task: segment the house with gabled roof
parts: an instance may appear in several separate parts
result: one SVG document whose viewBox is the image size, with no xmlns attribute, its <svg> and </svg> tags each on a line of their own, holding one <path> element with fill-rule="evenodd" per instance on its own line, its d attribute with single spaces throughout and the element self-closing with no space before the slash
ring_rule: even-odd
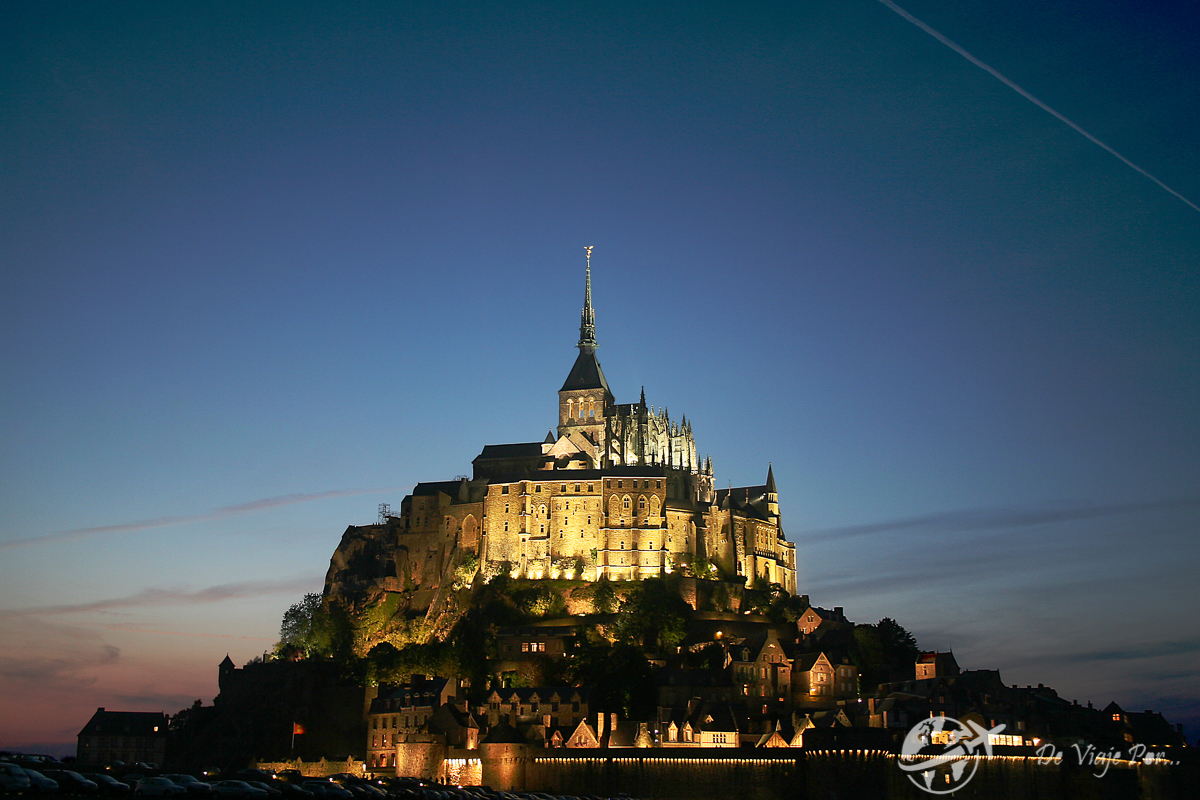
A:
<svg viewBox="0 0 1200 800">
<path fill-rule="evenodd" d="M 737 723 L 738 716 L 729 703 L 713 703 L 694 701 L 687 709 L 661 708 L 658 727 L 660 732 L 660 747 L 737 747 L 739 743 L 739 727 Z"/>
<path fill-rule="evenodd" d="M 790 723 L 782 718 L 773 721 L 766 721 L 765 729 L 753 746 L 763 748 L 785 748 L 790 746 L 795 735 Z"/>
<path fill-rule="evenodd" d="M 801 614 L 796 623 L 798 632 L 803 635 L 808 635 L 813 633 L 823 624 L 827 623 L 838 626 L 846 626 L 850 624 L 843 612 L 843 607 L 835 607 L 832 611 L 819 607 L 811 606 Z"/>
<path fill-rule="evenodd" d="M 165 757 L 169 718 L 164 712 L 130 712 L 108 711 L 100 706 L 78 735 L 77 760 L 83 764 L 100 764 L 112 761 L 139 762 L 150 764 L 162 764 Z"/>
<path fill-rule="evenodd" d="M 575 687 L 525 687 L 495 689 L 485 699 L 488 724 L 494 724 L 503 719 L 513 724 L 542 722 L 544 717 L 549 716 L 548 726 L 557 727 L 573 727 L 590 712 L 587 689 Z"/>
<path fill-rule="evenodd" d="M 798 711 L 793 714 L 793 725 L 795 733 L 788 745 L 794 747 L 802 747 L 805 731 L 813 729 L 825 729 L 839 727 L 848 728 L 852 726 L 850 720 L 842 709 L 830 709 L 832 710 L 809 711 L 802 714 Z"/>
<path fill-rule="evenodd" d="M 960 669 L 954 657 L 952 652 L 921 652 L 915 663 L 915 679 L 920 680 L 932 678 L 954 677 L 960 674 Z"/>
<path fill-rule="evenodd" d="M 729 645 L 730 660 L 729 668 L 740 701 L 753 711 L 761 708 L 762 715 L 791 708 L 793 688 L 792 683 L 793 667 L 789 651 L 789 643 L 782 639 L 773 628 L 765 628 L 750 635 L 740 643 Z"/>
<path fill-rule="evenodd" d="M 598 714 L 596 727 L 592 725 L 586 718 L 580 720 L 563 745 L 571 749 L 581 748 L 588 749 L 600 747 L 600 736 L 603 732 L 605 720 L 603 714 Z"/>
</svg>

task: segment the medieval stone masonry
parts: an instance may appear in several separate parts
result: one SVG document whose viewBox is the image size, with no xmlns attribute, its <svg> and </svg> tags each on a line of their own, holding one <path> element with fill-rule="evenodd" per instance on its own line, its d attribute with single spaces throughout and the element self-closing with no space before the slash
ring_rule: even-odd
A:
<svg viewBox="0 0 1200 800">
<path fill-rule="evenodd" d="M 334 556 L 327 579 L 327 595 L 360 590 L 365 582 L 384 591 L 415 591 L 431 602 L 436 591 L 473 563 L 489 577 L 505 568 L 518 577 L 633 580 L 660 575 L 685 567 L 779 585 L 791 594 L 796 592 L 795 546 L 784 537 L 772 468 L 762 485 L 715 490 L 712 459 L 699 460 L 691 421 L 671 418 L 667 409 L 647 406 L 644 391 L 636 403 L 617 404 L 596 355 L 596 324 L 592 303 L 589 253 L 577 357 L 558 393 L 557 429 L 542 441 L 485 446 L 473 462 L 472 478 L 418 484 L 402 504 L 399 516 L 388 516 L 373 526 L 351 526 Z"/>
</svg>

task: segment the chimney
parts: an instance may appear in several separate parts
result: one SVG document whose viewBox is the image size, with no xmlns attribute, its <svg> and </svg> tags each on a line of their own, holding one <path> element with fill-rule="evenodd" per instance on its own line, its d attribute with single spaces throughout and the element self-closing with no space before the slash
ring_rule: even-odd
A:
<svg viewBox="0 0 1200 800">
<path fill-rule="evenodd" d="M 834 611 L 835 615 L 840 616 L 844 616 L 843 607 L 835 606 Z"/>
<path fill-rule="evenodd" d="M 603 712 L 597 712 L 596 736 L 598 740 L 602 739 L 605 731 L 605 716 Z"/>
</svg>

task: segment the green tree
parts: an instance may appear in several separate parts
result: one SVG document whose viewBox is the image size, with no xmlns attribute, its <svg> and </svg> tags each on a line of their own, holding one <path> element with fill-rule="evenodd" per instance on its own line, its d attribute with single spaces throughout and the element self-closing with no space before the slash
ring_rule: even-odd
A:
<svg viewBox="0 0 1200 800">
<path fill-rule="evenodd" d="M 692 608 L 679 596 L 678 581 L 659 578 L 651 578 L 639 582 L 629 593 L 620 606 L 614 628 L 617 640 L 637 646 L 652 646 L 660 644 L 664 647 L 673 648 L 685 638 Z"/>
<path fill-rule="evenodd" d="M 874 625 L 864 624 L 856 625 L 853 631 L 862 686 L 867 690 L 872 690 L 880 683 L 912 679 L 914 672 L 914 665 L 920 651 L 914 636 L 892 618 L 885 617 Z"/>
<path fill-rule="evenodd" d="M 646 719 L 654 713 L 656 699 L 651 665 L 639 647 L 620 643 L 613 645 L 598 637 L 588 638 L 571 666 L 568 676 L 573 684 L 591 687 L 593 695 L 592 707 L 600 710 L 617 711 L 627 718 Z"/>
<path fill-rule="evenodd" d="M 298 602 L 289 607 L 285 612 L 282 619 L 280 631 L 280 644 L 303 647 L 310 633 L 314 616 L 321 609 L 322 595 L 318 593 L 308 593 Z"/>
<path fill-rule="evenodd" d="M 602 576 L 595 584 L 595 591 L 593 597 L 593 607 L 598 614 L 610 614 L 617 610 L 617 597 L 616 592 L 610 581 L 606 577 Z"/>
</svg>

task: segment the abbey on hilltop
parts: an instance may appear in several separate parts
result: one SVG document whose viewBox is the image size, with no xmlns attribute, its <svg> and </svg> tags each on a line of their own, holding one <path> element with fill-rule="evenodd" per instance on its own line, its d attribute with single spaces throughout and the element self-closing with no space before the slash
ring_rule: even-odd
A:
<svg viewBox="0 0 1200 800">
<path fill-rule="evenodd" d="M 384 509 L 378 525 L 350 527 L 334 555 L 326 583 L 326 594 L 352 592 L 366 583 L 388 591 L 436 590 L 453 573 L 474 562 L 487 576 L 505 568 L 522 577 L 628 580 L 650 577 L 703 563 L 718 573 L 778 584 L 791 594 L 796 592 L 795 547 L 783 535 L 776 485 L 770 465 L 763 485 L 716 490 L 711 459 L 699 460 L 691 423 L 647 405 L 644 392 L 636 403 L 617 404 L 596 355 L 596 323 L 592 303 L 589 246 L 578 355 L 558 393 L 557 433 L 535 442 L 487 445 L 473 461 L 473 478 L 418 484 L 402 503 L 398 518 Z"/>
</svg>

